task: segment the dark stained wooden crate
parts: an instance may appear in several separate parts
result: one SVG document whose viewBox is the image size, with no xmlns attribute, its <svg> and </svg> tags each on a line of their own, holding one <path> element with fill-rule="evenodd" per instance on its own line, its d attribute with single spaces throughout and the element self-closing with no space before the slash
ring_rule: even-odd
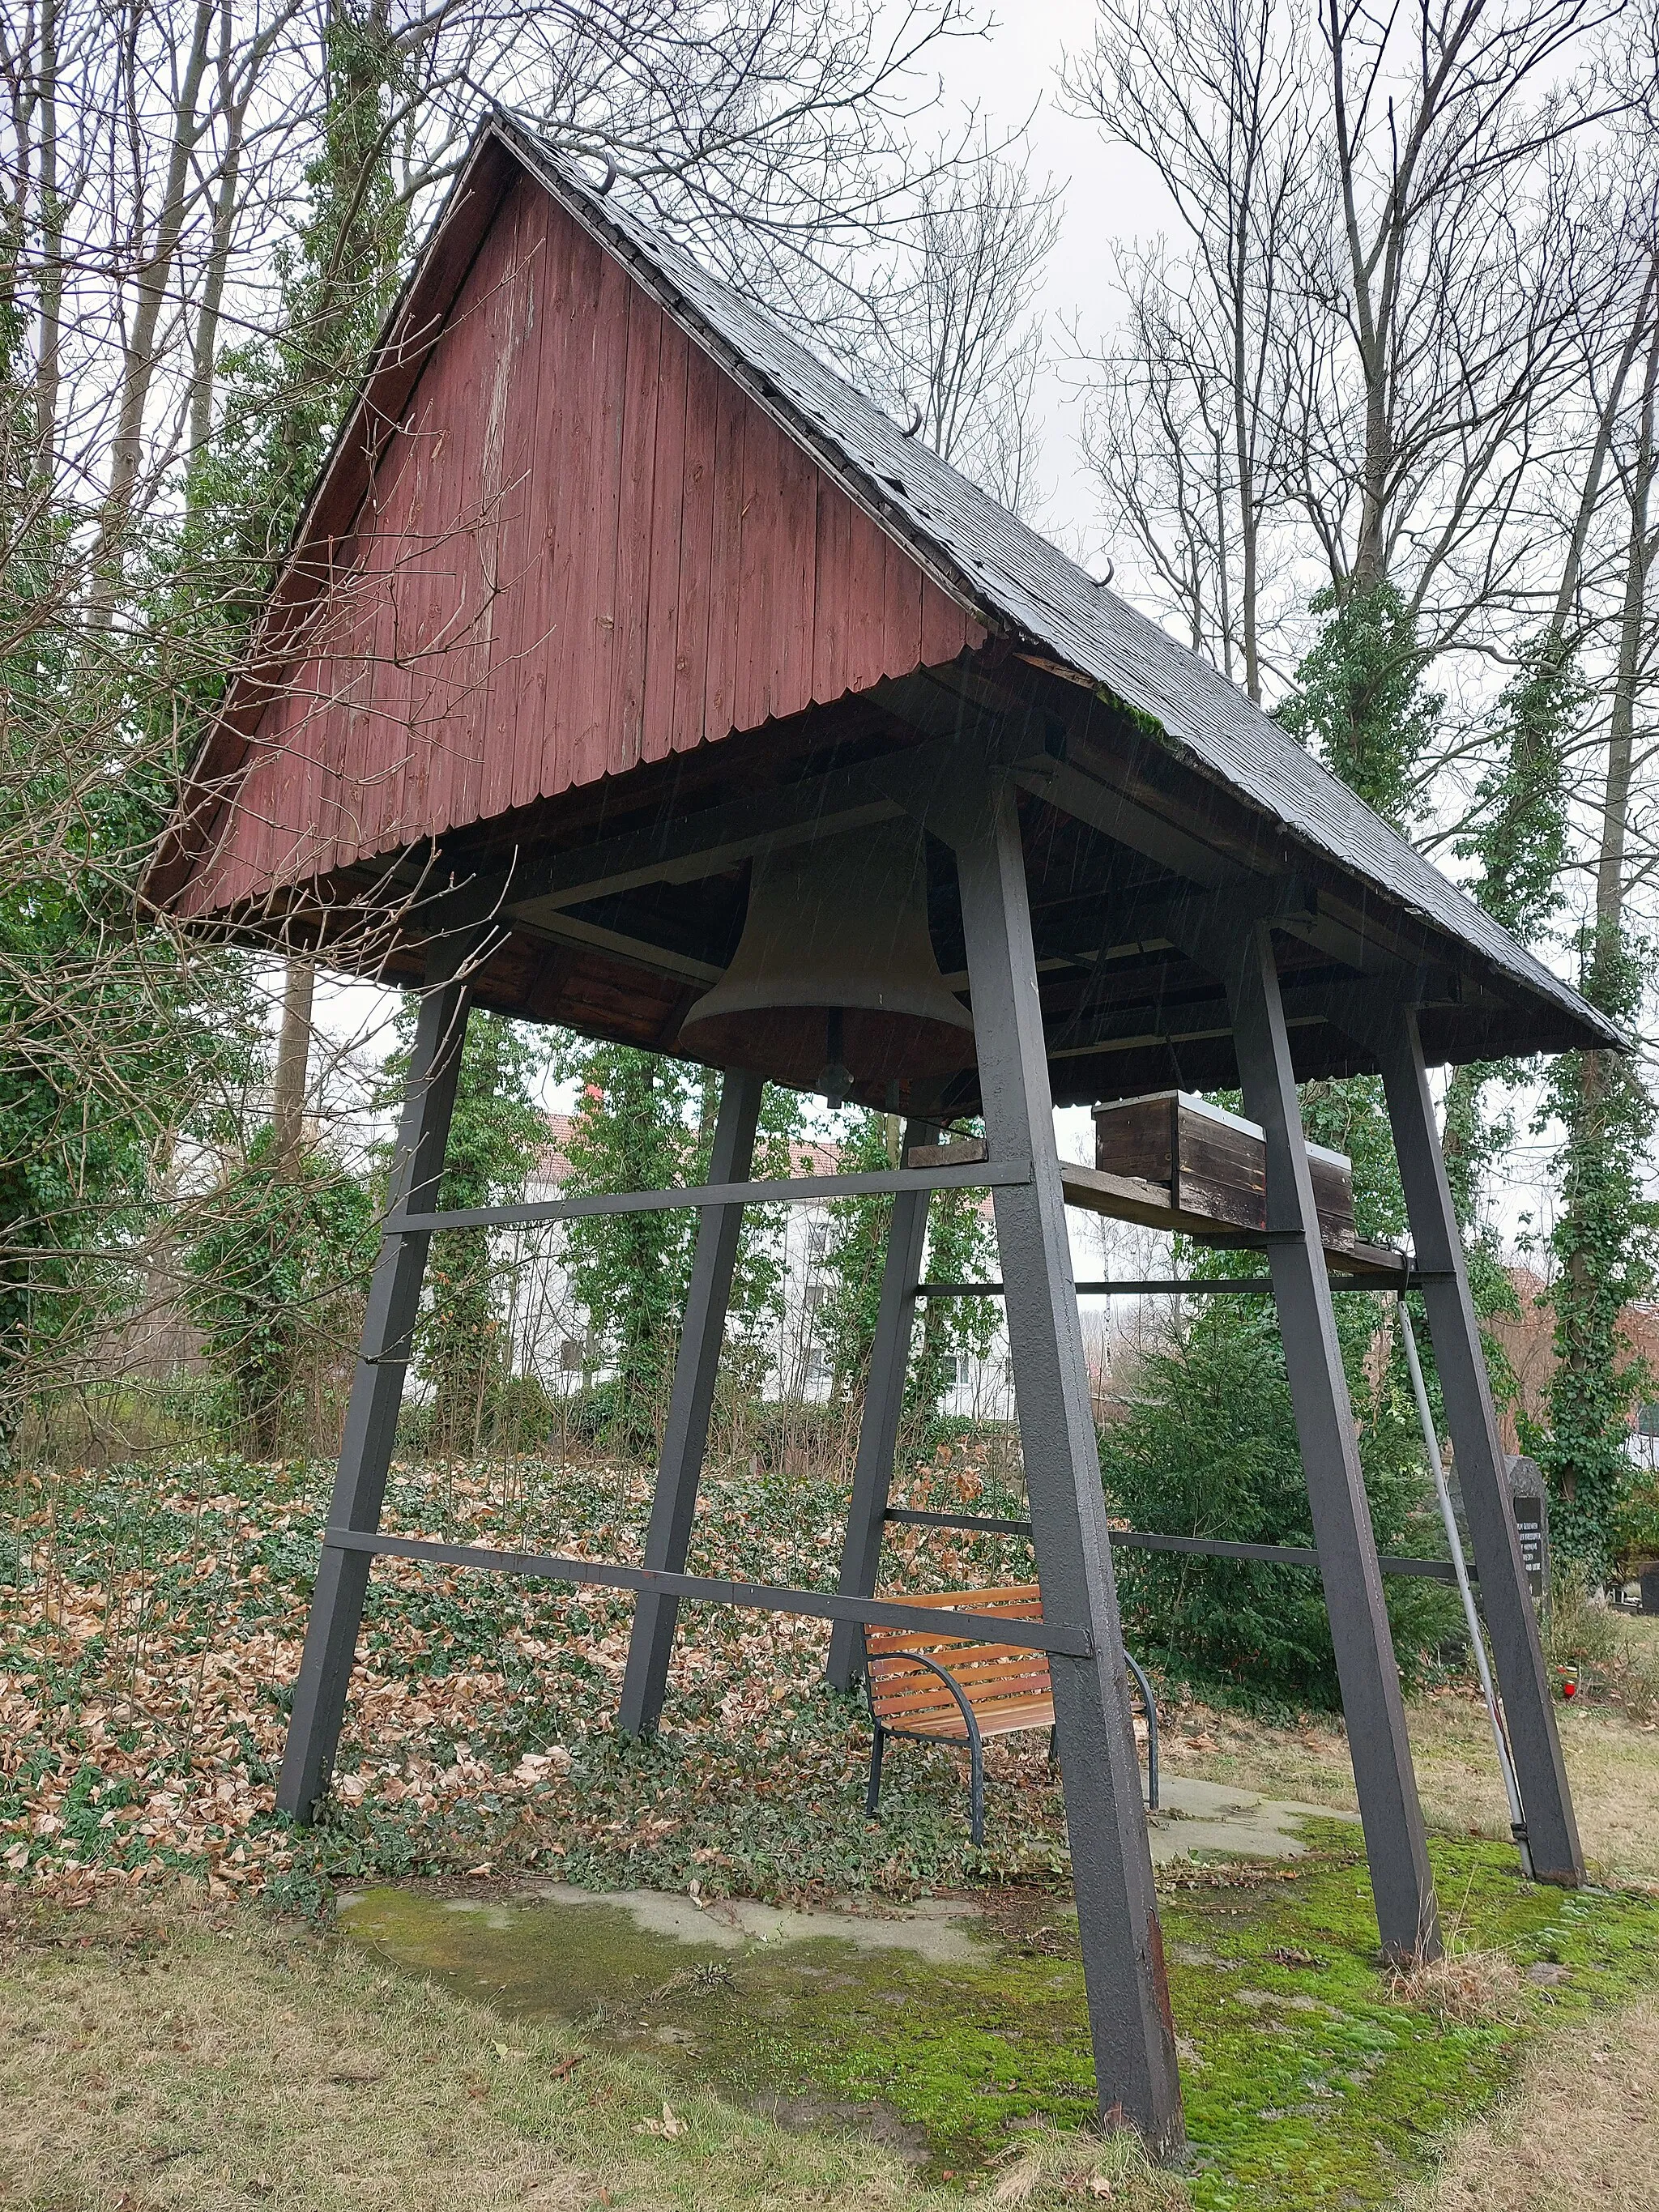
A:
<svg viewBox="0 0 1659 2212">
<path fill-rule="evenodd" d="M 1206 1218 L 1227 1227 L 1261 1233 L 1266 1227 L 1265 1139 L 1260 1127 L 1185 1092 L 1171 1090 L 1095 1109 L 1097 1170 L 1154 1184 L 1168 1191 L 1172 1211 Z M 1352 1244 L 1354 1237 L 1351 1164 L 1345 1157 L 1321 1147 L 1309 1146 L 1316 1205 L 1326 1246 Z"/>
</svg>

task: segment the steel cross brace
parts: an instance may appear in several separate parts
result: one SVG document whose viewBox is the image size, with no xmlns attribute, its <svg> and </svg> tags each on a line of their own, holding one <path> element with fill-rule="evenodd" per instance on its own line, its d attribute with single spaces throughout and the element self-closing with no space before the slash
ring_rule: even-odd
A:
<svg viewBox="0 0 1659 2212">
<path fill-rule="evenodd" d="M 330 1511 L 331 1526 L 363 1534 L 378 1530 L 429 1243 L 428 1231 L 388 1222 L 372 1280 Z M 363 1552 L 325 1547 L 319 1567 L 276 1795 L 276 1808 L 307 1824 L 327 1791 L 345 1708 L 370 1564 Z M 459 1071 L 471 993 L 464 977 L 477 945 L 477 931 L 446 940 L 433 949 L 417 1020 L 391 1180 L 391 1213 L 429 1208 L 436 1200 Z"/>
<path fill-rule="evenodd" d="M 1480 1582 L 1480 1589 L 1525 1818 L 1526 1842 L 1535 1878 L 1568 1887 L 1582 1886 L 1586 1874 L 1534 1612 L 1522 1565 L 1463 1249 L 1446 1174 L 1415 1011 L 1410 1003 L 1375 985 L 1346 994 L 1331 1018 L 1376 1054 L 1382 1071 L 1413 1236 L 1423 1276 L 1421 1289 Z"/>
<path fill-rule="evenodd" d="M 1246 1114 L 1265 1131 L 1269 1263 L 1329 1618 L 1382 1948 L 1396 1959 L 1433 1958 L 1440 1950 L 1436 1903 L 1394 1649 L 1321 1237 L 1273 943 L 1273 929 L 1285 910 L 1265 886 L 1257 913 L 1231 911 L 1228 896 L 1195 902 L 1170 930 L 1184 951 L 1224 981 L 1231 1010 Z M 1424 1264 L 1437 1264 L 1419 1245 Z"/>
</svg>

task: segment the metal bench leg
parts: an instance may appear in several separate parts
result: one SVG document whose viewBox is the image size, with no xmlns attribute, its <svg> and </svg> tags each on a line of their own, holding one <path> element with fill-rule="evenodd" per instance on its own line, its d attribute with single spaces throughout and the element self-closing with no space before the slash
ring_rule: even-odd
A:
<svg viewBox="0 0 1659 2212">
<path fill-rule="evenodd" d="M 886 1732 L 878 1723 L 875 1724 L 866 1797 L 866 1814 L 868 1820 L 874 1820 L 879 1819 L 879 1803 L 884 1752 Z"/>
<path fill-rule="evenodd" d="M 1156 1704 L 1148 1678 L 1137 1662 L 1126 1652 L 1126 1663 L 1139 1690 L 1148 1730 L 1147 1749 L 1148 1809 L 1155 1812 L 1159 1809 L 1159 1764 L 1158 1725 Z"/>
<path fill-rule="evenodd" d="M 969 1740 L 970 1767 L 970 1839 L 974 1847 L 981 1847 L 984 1841 L 984 1817 L 985 1803 L 983 1747 L 977 1728 L 973 1728 Z"/>
</svg>

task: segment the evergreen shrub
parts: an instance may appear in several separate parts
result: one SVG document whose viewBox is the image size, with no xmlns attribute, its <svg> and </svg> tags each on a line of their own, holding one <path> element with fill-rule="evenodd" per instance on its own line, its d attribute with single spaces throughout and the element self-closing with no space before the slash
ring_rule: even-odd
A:
<svg viewBox="0 0 1659 2212">
<path fill-rule="evenodd" d="M 1146 1359 L 1122 1419 L 1101 1435 L 1102 1471 L 1110 1511 L 1127 1527 L 1166 1534 L 1303 1547 L 1313 1543 L 1310 1516 L 1273 1301 L 1225 1297 L 1206 1302 L 1181 1334 Z M 1319 1573 L 1310 1567 L 1121 1549 L 1115 1554 L 1127 1643 L 1136 1656 L 1200 1690 L 1318 1710 L 1340 1706 L 1332 1644 Z M 1379 1552 L 1431 1554 L 1443 1550 L 1396 1352 L 1379 1387 L 1368 1383 L 1364 1369 L 1377 1315 L 1370 1299 L 1346 1297 L 1340 1316 L 1355 1407 L 1363 1411 L 1361 1454 Z M 1455 1604 L 1438 1583 L 1392 1577 L 1384 1583 L 1398 1660 L 1408 1686 L 1422 1676 L 1436 1648 L 1455 1627 Z"/>
</svg>

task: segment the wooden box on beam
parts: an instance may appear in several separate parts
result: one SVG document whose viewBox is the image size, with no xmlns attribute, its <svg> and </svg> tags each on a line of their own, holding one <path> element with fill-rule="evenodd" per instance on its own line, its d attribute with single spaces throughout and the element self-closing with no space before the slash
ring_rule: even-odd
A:
<svg viewBox="0 0 1659 2212">
<path fill-rule="evenodd" d="M 1096 1108 L 1096 1170 L 1156 1185 L 1168 1194 L 1171 1212 L 1212 1221 L 1224 1236 L 1230 1231 L 1259 1235 L 1266 1230 L 1266 1140 L 1260 1127 L 1188 1093 L 1172 1090 Z M 1351 1248 L 1355 1241 L 1351 1162 L 1346 1156 L 1311 1145 L 1307 1148 L 1322 1242 L 1327 1250 Z"/>
</svg>

